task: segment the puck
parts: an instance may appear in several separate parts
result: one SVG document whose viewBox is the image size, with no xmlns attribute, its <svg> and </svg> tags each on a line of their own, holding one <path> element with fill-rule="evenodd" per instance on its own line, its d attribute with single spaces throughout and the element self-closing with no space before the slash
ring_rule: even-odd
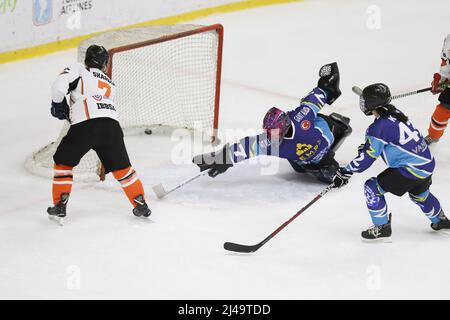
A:
<svg viewBox="0 0 450 320">
<path fill-rule="evenodd" d="M 145 132 L 145 134 L 150 135 L 153 133 L 151 129 L 146 129 Z"/>
</svg>

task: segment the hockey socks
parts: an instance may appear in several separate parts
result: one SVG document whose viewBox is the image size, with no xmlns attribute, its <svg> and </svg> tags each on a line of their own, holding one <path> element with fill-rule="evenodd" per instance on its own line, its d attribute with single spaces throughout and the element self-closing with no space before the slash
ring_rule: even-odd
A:
<svg viewBox="0 0 450 320">
<path fill-rule="evenodd" d="M 139 205 L 135 201 L 136 198 L 145 194 L 143 186 L 134 169 L 131 166 L 125 169 L 114 171 L 113 174 L 116 179 L 121 185 L 124 191 L 134 208 L 135 208 Z"/>
<path fill-rule="evenodd" d="M 422 194 L 416 195 L 410 194 L 411 200 L 418 205 L 428 218 L 430 219 L 432 223 L 438 223 L 440 220 L 439 216 L 442 211 L 442 208 L 437 198 L 428 190 Z"/>
<path fill-rule="evenodd" d="M 447 108 L 440 104 L 436 107 L 436 109 L 432 117 L 432 118 L 429 129 L 429 137 L 430 137 L 435 141 L 439 140 L 443 135 L 446 128 L 449 122 L 450 116 L 450 109 Z"/>
<path fill-rule="evenodd" d="M 386 193 L 381 187 L 378 182 L 376 178 L 372 178 L 365 182 L 365 191 L 366 203 L 374 225 L 379 226 L 384 225 L 389 223 L 388 209 L 386 201 L 384 195 Z"/>
<path fill-rule="evenodd" d="M 62 201 L 61 196 L 64 194 L 70 195 L 73 183 L 73 173 L 72 171 L 73 167 L 55 164 L 54 169 L 54 174 L 52 191 L 53 195 L 53 203 L 56 205 Z"/>
</svg>

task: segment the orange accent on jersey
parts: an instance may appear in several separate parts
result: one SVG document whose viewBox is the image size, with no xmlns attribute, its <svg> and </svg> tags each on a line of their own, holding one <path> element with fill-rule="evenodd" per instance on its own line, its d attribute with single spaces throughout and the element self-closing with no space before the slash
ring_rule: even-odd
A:
<svg viewBox="0 0 450 320">
<path fill-rule="evenodd" d="M 83 102 L 84 104 L 85 114 L 87 119 L 89 120 L 90 118 L 90 116 L 87 103 L 87 99 L 85 98 Z"/>
<path fill-rule="evenodd" d="M 448 122 L 450 118 L 450 110 L 439 104 L 436 108 L 435 112 L 433 114 L 432 118 L 428 132 L 430 137 L 436 140 L 440 139 L 443 135 L 447 126 Z"/>
<path fill-rule="evenodd" d="M 116 180 L 121 180 L 120 182 L 123 186 L 130 182 L 134 179 L 136 179 L 136 181 L 130 185 L 123 187 L 125 193 L 133 207 L 135 207 L 138 205 L 133 200 L 140 195 L 146 195 L 141 181 L 135 177 L 136 173 L 133 169 L 130 171 L 131 167 L 128 168 L 112 172 Z M 130 176 L 128 179 L 126 175 L 130 172 Z M 126 178 L 126 181 L 122 180 Z"/>
<path fill-rule="evenodd" d="M 99 80 L 98 83 L 98 87 L 101 89 L 106 89 L 106 91 L 104 95 L 105 97 L 109 98 L 111 93 L 111 86 L 107 83 L 103 81 Z"/>
</svg>

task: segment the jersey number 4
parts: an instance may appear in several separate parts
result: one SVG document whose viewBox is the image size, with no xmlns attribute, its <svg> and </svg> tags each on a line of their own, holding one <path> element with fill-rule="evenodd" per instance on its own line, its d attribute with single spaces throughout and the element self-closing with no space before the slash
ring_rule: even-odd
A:
<svg viewBox="0 0 450 320">
<path fill-rule="evenodd" d="M 399 141 L 401 145 L 405 145 L 411 141 L 414 140 L 415 142 L 419 142 L 420 140 L 419 134 L 417 130 L 412 131 L 405 123 L 401 122 L 399 124 L 400 135 L 400 139 Z"/>
</svg>

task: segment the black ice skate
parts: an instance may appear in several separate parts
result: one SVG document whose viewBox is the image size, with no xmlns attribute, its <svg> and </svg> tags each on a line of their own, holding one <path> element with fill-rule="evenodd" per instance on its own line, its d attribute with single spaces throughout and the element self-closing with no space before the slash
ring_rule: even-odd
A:
<svg viewBox="0 0 450 320">
<path fill-rule="evenodd" d="M 48 215 L 49 219 L 55 222 L 61 226 L 63 226 L 65 217 L 66 217 L 66 211 L 67 203 L 69 198 L 69 194 L 66 193 L 61 195 L 61 201 L 58 203 L 53 207 L 49 207 L 47 210 Z"/>
<path fill-rule="evenodd" d="M 443 211 L 441 209 L 441 212 L 439 216 L 440 220 L 438 223 L 433 223 L 431 224 L 431 228 L 436 231 L 443 231 L 450 234 L 450 221 L 445 215 Z"/>
<path fill-rule="evenodd" d="M 362 240 L 365 242 L 375 242 L 380 241 L 387 242 L 391 242 L 392 229 L 391 228 L 391 219 L 392 215 L 390 213 L 389 218 L 389 222 L 386 224 L 378 226 L 373 226 L 367 230 L 362 232 L 361 237 L 362 235 Z"/>
<path fill-rule="evenodd" d="M 141 195 L 134 199 L 134 201 L 137 205 L 133 210 L 133 214 L 137 217 L 143 217 L 148 218 L 151 214 L 152 213 L 145 201 L 143 196 Z"/>
</svg>

